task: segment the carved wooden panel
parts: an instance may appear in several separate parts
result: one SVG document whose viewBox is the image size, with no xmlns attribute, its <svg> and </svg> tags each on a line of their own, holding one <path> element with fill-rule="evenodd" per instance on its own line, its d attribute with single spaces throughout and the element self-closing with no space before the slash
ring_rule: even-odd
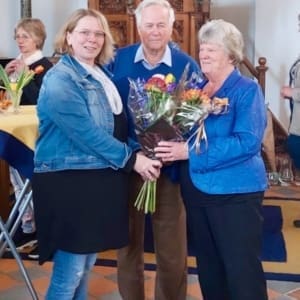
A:
<svg viewBox="0 0 300 300">
<path fill-rule="evenodd" d="M 198 59 L 198 52 L 197 33 L 202 24 L 203 24 L 209 19 L 210 11 L 210 0 L 169 0 L 170 3 L 175 10 L 176 18 L 173 31 L 172 40 L 179 44 L 180 48 L 188 53 L 196 59 Z M 107 18 L 114 38 L 117 46 L 121 47 L 138 41 L 139 37 L 136 28 L 134 16 L 134 10 L 141 0 L 117 0 L 113 1 L 109 0 L 88 0 L 88 7 L 100 10 Z"/>
<path fill-rule="evenodd" d="M 183 2 L 185 1 L 177 0 L 169 0 L 170 3 L 173 8 L 176 12 L 181 12 L 185 11 L 183 9 Z M 185 2 L 190 2 L 186 0 Z"/>
<path fill-rule="evenodd" d="M 115 1 L 107 0 L 101 0 L 103 1 L 99 1 L 99 9 L 102 13 L 107 14 L 126 14 L 127 12 L 127 1 L 121 0 L 113 0 Z"/>
<path fill-rule="evenodd" d="M 182 50 L 188 53 L 190 52 L 189 34 L 189 19 L 188 15 L 184 14 L 178 14 L 180 13 L 176 14 L 176 20 L 174 24 L 173 29 L 172 40 L 178 44 Z"/>
<path fill-rule="evenodd" d="M 109 23 L 112 34 L 116 44 L 118 47 L 122 47 L 135 42 L 135 27 L 134 20 L 133 16 L 131 16 L 126 14 L 124 15 L 106 15 L 107 19 Z"/>
</svg>

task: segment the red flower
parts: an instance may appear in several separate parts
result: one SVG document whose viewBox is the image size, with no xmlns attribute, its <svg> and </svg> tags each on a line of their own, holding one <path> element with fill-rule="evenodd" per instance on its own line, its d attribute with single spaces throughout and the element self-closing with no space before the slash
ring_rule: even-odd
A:
<svg viewBox="0 0 300 300">
<path fill-rule="evenodd" d="M 165 81 L 162 78 L 158 77 L 152 77 L 146 82 L 145 87 L 145 89 L 148 90 L 156 90 L 161 91 L 163 92 L 167 90 L 167 85 Z"/>
</svg>

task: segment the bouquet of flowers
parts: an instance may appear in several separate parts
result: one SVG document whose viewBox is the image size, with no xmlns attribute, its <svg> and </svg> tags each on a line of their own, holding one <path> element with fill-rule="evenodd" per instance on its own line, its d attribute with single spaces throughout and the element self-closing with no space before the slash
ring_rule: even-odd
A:
<svg viewBox="0 0 300 300">
<path fill-rule="evenodd" d="M 227 112 L 228 103 L 228 99 L 215 97 L 211 100 L 204 91 L 198 88 L 199 84 L 203 79 L 198 74 L 194 73 L 187 79 L 189 65 L 188 63 L 177 85 L 175 77 L 171 74 L 163 75 L 159 74 L 152 77 L 147 81 L 139 79 L 135 80 L 129 79 L 130 87 L 128 105 L 133 117 L 142 148 L 148 157 L 155 159 L 154 147 L 161 140 L 173 140 L 182 141 L 195 125 L 200 125 L 189 138 L 187 142 L 196 135 L 194 146 L 199 153 L 201 139 L 207 140 L 204 125 L 204 120 L 211 114 L 221 114 Z M 145 213 L 151 213 L 155 212 L 156 198 L 156 181 L 145 181 L 140 191 L 134 204 L 138 210 L 143 209 Z"/>
<path fill-rule="evenodd" d="M 207 139 L 205 131 L 204 121 L 211 113 L 216 115 L 226 113 L 228 108 L 228 98 L 221 98 L 215 97 L 211 99 L 204 91 L 198 88 L 193 84 L 187 83 L 181 94 L 179 98 L 179 102 L 178 107 L 173 119 L 173 124 L 183 136 L 187 134 L 194 126 L 198 124 L 199 126 L 195 132 L 189 137 L 188 141 L 196 135 L 195 141 L 192 147 L 195 147 L 198 154 L 200 150 L 200 142 L 203 138 L 207 143 Z"/>
<path fill-rule="evenodd" d="M 130 87 L 128 102 L 128 106 L 132 114 L 135 124 L 138 137 L 144 152 L 148 157 L 155 159 L 154 148 L 159 141 L 163 139 L 168 140 L 178 138 L 179 136 L 174 127 L 170 126 L 176 110 L 176 105 L 173 99 L 173 95 L 176 87 L 175 78 L 172 74 L 168 74 L 165 76 L 160 74 L 156 74 L 146 81 L 139 78 L 136 80 L 129 79 Z M 156 181 L 145 181 L 140 191 L 134 204 L 137 209 L 139 210 L 143 209 L 145 213 L 151 213 L 155 212 L 156 196 Z"/>
</svg>

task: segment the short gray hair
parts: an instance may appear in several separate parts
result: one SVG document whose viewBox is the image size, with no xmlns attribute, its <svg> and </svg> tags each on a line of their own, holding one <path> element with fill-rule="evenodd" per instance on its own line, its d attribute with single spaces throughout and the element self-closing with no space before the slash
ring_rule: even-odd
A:
<svg viewBox="0 0 300 300">
<path fill-rule="evenodd" d="M 233 64 L 236 65 L 242 61 L 244 56 L 243 54 L 244 44 L 243 36 L 236 26 L 231 23 L 225 21 L 221 19 L 217 19 L 206 22 L 200 29 L 198 33 L 198 39 L 199 43 L 214 43 L 218 44 L 223 47 L 233 61 Z"/>
<path fill-rule="evenodd" d="M 169 1 L 165 0 L 142 0 L 138 5 L 135 11 L 135 15 L 137 26 L 139 27 L 141 23 L 141 14 L 143 9 L 150 6 L 157 5 L 158 5 L 167 9 L 169 13 L 169 25 L 172 27 L 175 21 L 175 14 L 174 10 L 170 4 Z"/>
</svg>

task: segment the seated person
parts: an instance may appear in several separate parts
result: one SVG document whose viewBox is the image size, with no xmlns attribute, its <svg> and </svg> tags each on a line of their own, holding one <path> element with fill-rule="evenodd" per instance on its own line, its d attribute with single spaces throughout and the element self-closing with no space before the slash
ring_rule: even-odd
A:
<svg viewBox="0 0 300 300">
<path fill-rule="evenodd" d="M 47 71 L 52 67 L 52 63 L 43 55 L 42 51 L 46 37 L 45 27 L 41 20 L 32 18 L 24 18 L 19 21 L 16 26 L 14 32 L 14 37 L 20 52 L 16 59 L 12 60 L 5 65 L 5 70 L 11 79 L 17 80 L 19 73 L 26 69 L 34 70 L 36 74 L 29 84 L 24 87 L 20 105 L 36 105 L 43 78 Z M 32 208 L 28 207 L 22 218 L 22 228 L 17 231 L 14 238 L 15 243 L 18 250 L 22 250 L 24 247 L 31 246 L 37 243 L 35 235 L 35 227 Z M 21 190 L 21 187 L 18 183 L 14 170 L 10 166 L 10 179 L 14 189 L 15 197 L 18 197 Z M 36 257 L 31 257 L 29 253 L 30 258 L 38 258 Z"/>
<path fill-rule="evenodd" d="M 34 79 L 23 89 L 23 93 L 21 101 L 21 105 L 36 105 L 40 87 L 45 73 L 52 67 L 52 63 L 47 58 L 43 56 L 42 50 L 46 37 L 45 25 L 38 19 L 26 18 L 20 20 L 17 24 L 15 30 L 14 37 L 17 43 L 20 53 L 17 58 L 12 60 L 5 66 L 5 70 L 11 79 L 17 79 L 20 72 L 25 69 L 30 69 L 34 70 L 38 68 L 39 71 L 35 73 Z"/>
</svg>

